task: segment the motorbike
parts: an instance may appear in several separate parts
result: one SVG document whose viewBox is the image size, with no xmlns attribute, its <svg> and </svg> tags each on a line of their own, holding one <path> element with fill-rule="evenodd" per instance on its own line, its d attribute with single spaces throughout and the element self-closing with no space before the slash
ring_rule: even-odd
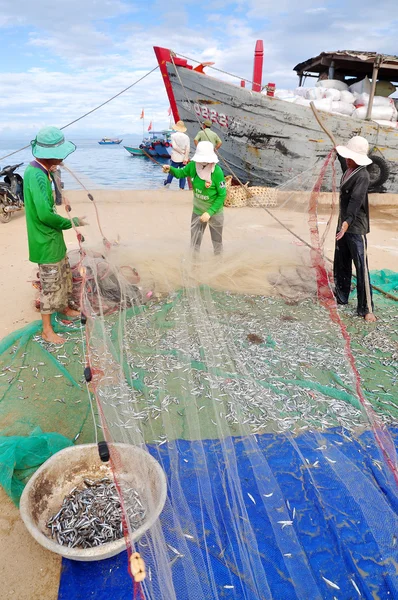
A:
<svg viewBox="0 0 398 600">
<path fill-rule="evenodd" d="M 24 208 L 23 185 L 23 180 L 20 174 L 14 172 L 24 163 L 20 163 L 16 165 L 4 167 L 0 172 L 0 177 L 3 177 L 3 181 L 0 181 L 0 222 L 4 223 L 8 223 L 10 220 L 13 212 L 19 211 Z"/>
</svg>

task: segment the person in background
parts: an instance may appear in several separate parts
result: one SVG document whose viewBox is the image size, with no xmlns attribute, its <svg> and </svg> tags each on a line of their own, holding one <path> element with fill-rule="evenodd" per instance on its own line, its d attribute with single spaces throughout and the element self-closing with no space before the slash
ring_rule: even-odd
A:
<svg viewBox="0 0 398 600">
<path fill-rule="evenodd" d="M 183 121 L 179 121 L 171 127 L 176 132 L 171 135 L 172 148 L 171 165 L 175 168 L 181 168 L 188 164 L 190 148 L 190 140 L 187 134 L 185 133 L 187 129 Z M 173 179 L 173 175 L 169 173 L 167 178 L 164 182 L 164 187 L 169 187 Z M 180 190 L 184 190 L 186 182 L 186 178 L 180 178 L 179 185 Z"/>
<path fill-rule="evenodd" d="M 215 132 L 211 130 L 212 121 L 208 119 L 203 122 L 201 132 L 200 130 L 194 139 L 195 146 L 197 146 L 199 142 L 204 141 L 210 141 L 213 145 L 216 151 L 221 147 L 222 143 L 221 139 L 219 137 Z"/>
<path fill-rule="evenodd" d="M 376 322 L 372 297 L 372 291 L 369 274 L 367 255 L 367 241 L 366 236 L 370 229 L 369 224 L 369 214 L 368 191 L 370 178 L 366 167 L 373 162 L 368 156 L 369 150 L 369 145 L 366 139 L 360 136 L 355 136 L 349 140 L 346 146 L 337 146 L 336 149 L 343 172 L 340 188 L 340 201 L 334 260 L 335 297 L 338 304 L 346 305 L 351 291 L 352 269 L 352 261 L 356 267 L 357 290 L 357 313 L 368 322 Z"/>
<path fill-rule="evenodd" d="M 193 211 L 191 219 L 191 247 L 195 252 L 199 252 L 204 232 L 208 223 L 215 255 L 222 254 L 223 246 L 222 242 L 223 226 L 223 207 L 227 192 L 223 171 L 218 164 L 218 158 L 210 141 L 200 141 L 192 160 L 184 168 L 180 169 L 167 165 L 162 166 L 164 171 L 178 178 L 191 177 L 193 192 Z"/>
<path fill-rule="evenodd" d="M 52 313 L 59 312 L 67 318 L 72 319 L 76 318 L 80 313 L 69 306 L 72 289 L 72 278 L 62 231 L 72 228 L 72 221 L 57 214 L 55 208 L 51 174 L 62 161 L 70 154 L 75 151 L 76 147 L 72 142 L 65 141 L 62 131 L 54 127 L 45 127 L 39 131 L 36 137 L 31 143 L 32 153 L 35 158 L 29 165 L 25 171 L 24 178 L 24 199 L 29 249 L 29 261 L 38 263 L 41 287 L 40 306 L 43 328 L 42 336 L 45 341 L 61 345 L 65 340 L 54 332 L 51 320 Z M 76 227 L 86 225 L 84 218 L 74 217 L 73 222 Z"/>
</svg>

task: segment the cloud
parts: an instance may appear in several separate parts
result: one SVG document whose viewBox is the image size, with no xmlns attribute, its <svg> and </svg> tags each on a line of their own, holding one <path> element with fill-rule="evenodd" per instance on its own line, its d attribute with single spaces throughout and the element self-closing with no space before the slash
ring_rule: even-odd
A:
<svg viewBox="0 0 398 600">
<path fill-rule="evenodd" d="M 0 13 L 6 21 L 5 26 L 26 25 L 50 30 L 66 30 L 70 24 L 82 24 L 101 21 L 136 12 L 137 8 L 130 2 L 124 2 L 120 0 L 68 0 L 64 2 L 57 2 L 53 0 L 41 0 L 35 3 L 28 0 L 0 0 Z"/>
<path fill-rule="evenodd" d="M 327 12 L 328 9 L 325 7 L 314 7 L 316 8 L 312 8 L 305 10 L 306 15 L 307 14 L 315 14 Z"/>
<path fill-rule="evenodd" d="M 65 3 L 43 0 L 35 4 L 27 0 L 0 0 L 0 28 L 13 27 L 15 48 L 7 50 L 15 62 L 13 69 L 2 69 L 2 93 L 0 99 L 0 130 L 5 131 L 11 124 L 15 131 L 23 132 L 50 123 L 61 125 L 89 110 L 137 79 L 157 64 L 152 46 L 165 45 L 178 53 L 200 61 L 214 61 L 217 68 L 250 80 L 252 75 L 255 39 L 264 39 L 264 83 L 274 80 L 278 87 L 297 87 L 297 78 L 293 70 L 294 65 L 324 51 L 342 49 L 374 50 L 393 54 L 396 46 L 394 25 L 395 1 L 385 0 L 377 6 L 369 0 L 362 0 L 361 6 L 334 0 L 319 6 L 319 0 L 279 0 L 248 0 L 230 3 L 222 0 L 199 6 L 191 0 L 186 0 L 182 9 L 179 0 L 151 0 L 140 13 L 141 4 L 118 0 L 69 0 Z M 161 76 L 159 70 L 131 90 L 73 127 L 70 132 L 99 131 L 106 135 L 141 131 L 140 112 L 144 107 L 149 118 L 153 116 L 157 127 L 166 127 L 168 102 Z M 231 76 L 208 69 L 210 75 L 230 80 Z M 25 68 L 27 61 L 36 68 Z"/>
</svg>

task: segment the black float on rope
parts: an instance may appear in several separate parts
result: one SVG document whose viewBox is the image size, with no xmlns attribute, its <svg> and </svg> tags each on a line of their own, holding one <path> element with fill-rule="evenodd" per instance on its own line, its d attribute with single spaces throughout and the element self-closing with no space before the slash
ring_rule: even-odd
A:
<svg viewBox="0 0 398 600">
<path fill-rule="evenodd" d="M 83 313 L 81 313 L 81 324 L 84 325 L 87 323 L 87 316 Z"/>
<path fill-rule="evenodd" d="M 100 441 L 102 442 L 98 442 L 98 449 L 100 458 L 102 462 L 108 462 L 110 458 L 110 454 L 108 445 L 106 441 Z"/>
<path fill-rule="evenodd" d="M 84 376 L 87 383 L 89 383 L 92 379 L 92 372 L 90 367 L 89 366 L 84 369 Z"/>
</svg>

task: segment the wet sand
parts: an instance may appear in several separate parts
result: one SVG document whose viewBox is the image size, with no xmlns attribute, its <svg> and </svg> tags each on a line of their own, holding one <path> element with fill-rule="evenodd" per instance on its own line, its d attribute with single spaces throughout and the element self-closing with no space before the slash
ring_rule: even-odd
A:
<svg viewBox="0 0 398 600">
<path fill-rule="evenodd" d="M 164 239 L 177 244 L 182 251 L 187 247 L 191 209 L 191 192 L 175 190 L 159 191 L 109 191 L 101 190 L 94 193 L 101 216 L 101 223 L 108 238 L 115 239 L 119 234 L 122 241 L 140 243 L 145 251 L 145 245 L 159 242 L 159 249 Z M 0 488 L 0 599 L 27 600 L 57 600 L 61 562 L 60 558 L 43 549 L 30 537 L 19 517 L 18 511 L 4 493 Z M 0 338 L 30 322 L 40 317 L 34 307 L 35 291 L 30 283 L 35 273 L 35 266 L 28 261 L 27 240 L 24 213 L 15 213 L 8 224 L 0 224 L 1 239 L 0 252 L 0 265 L 1 269 L 0 294 L 3 304 L 0 319 Z M 390 197 L 388 207 L 377 198 L 371 214 L 371 232 L 368 237 L 370 270 L 385 268 L 397 271 L 398 257 L 398 200 Z M 297 241 L 261 209 L 245 208 L 241 209 L 225 209 L 225 245 L 237 243 L 241 240 L 264 236 L 268 240 L 278 239 L 294 245 Z M 97 229 L 94 208 L 83 192 L 68 192 L 67 196 L 73 209 L 72 215 L 87 216 L 91 225 L 86 230 L 87 239 L 98 242 L 101 238 Z M 304 213 L 276 209 L 275 214 L 297 233 L 308 239 L 308 227 Z M 65 238 L 69 250 L 76 247 L 76 237 L 74 231 L 66 231 Z M 327 255 L 333 257 L 333 235 L 330 235 L 326 248 Z M 320 222 L 324 226 L 327 220 L 320 212 Z M 335 227 L 335 219 L 331 226 L 331 232 Z M 59 214 L 65 214 L 62 207 Z M 210 245 L 207 238 L 205 244 Z"/>
</svg>

